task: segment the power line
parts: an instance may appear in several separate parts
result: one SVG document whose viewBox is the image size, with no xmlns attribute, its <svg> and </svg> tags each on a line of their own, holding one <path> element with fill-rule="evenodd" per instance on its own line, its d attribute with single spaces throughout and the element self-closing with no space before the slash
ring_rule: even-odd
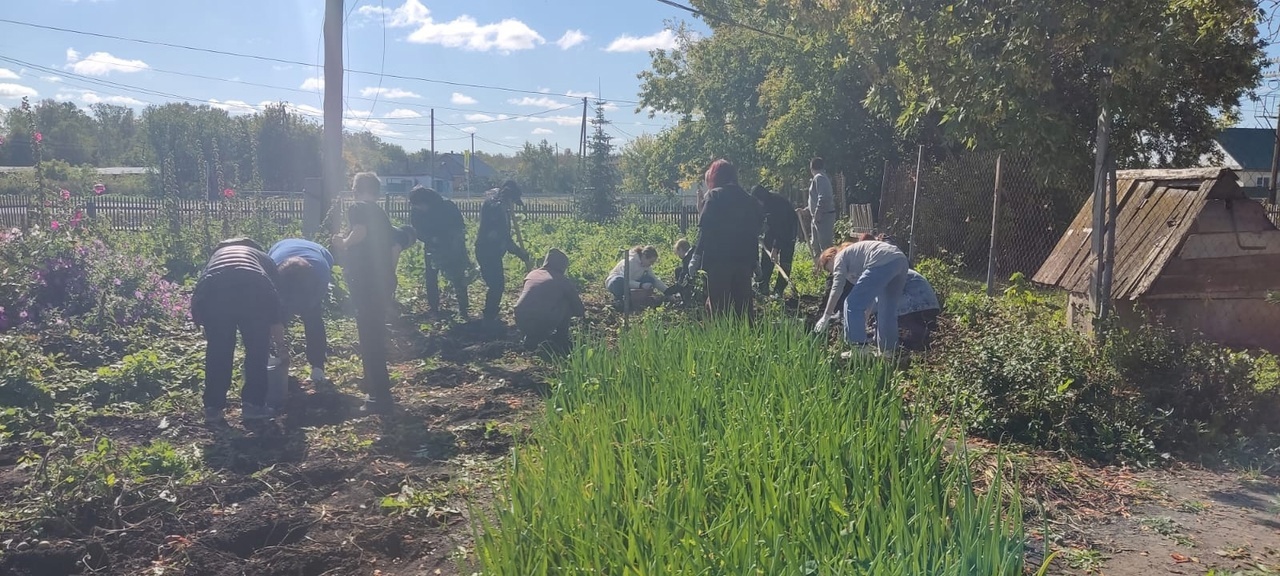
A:
<svg viewBox="0 0 1280 576">
<path fill-rule="evenodd" d="M 671 0 L 656 0 L 659 2 L 707 19 L 721 22 L 725 24 L 742 28 L 779 39 L 797 42 L 795 39 L 738 22 L 729 18 L 707 12 L 691 7 L 680 4 Z"/>
<path fill-rule="evenodd" d="M 316 64 L 267 56 L 191 46 L 159 41 L 140 39 L 20 21 L 0 17 L 0 23 L 101 38 L 226 56 L 252 59 L 262 61 L 300 66 L 307 68 L 315 68 Z M 501 86 L 460 82 L 431 78 L 344 68 L 347 73 L 377 76 L 396 79 L 447 85 L 534 95 L 558 98 L 569 98 L 569 96 L 562 96 L 545 92 Z M 639 105 L 639 101 L 615 99 L 611 102 Z"/>
</svg>

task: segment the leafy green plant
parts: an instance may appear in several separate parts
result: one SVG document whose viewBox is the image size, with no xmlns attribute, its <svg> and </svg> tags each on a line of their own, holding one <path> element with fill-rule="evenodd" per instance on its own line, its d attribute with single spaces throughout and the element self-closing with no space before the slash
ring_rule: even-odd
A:
<svg viewBox="0 0 1280 576">
<path fill-rule="evenodd" d="M 883 367 L 859 363 L 837 370 L 801 326 L 779 317 L 750 327 L 743 323 L 671 326 L 649 318 L 620 337 L 615 347 L 586 344 L 569 358 L 550 398 L 546 419 L 535 427 L 531 444 L 517 447 L 493 524 L 481 518 L 476 552 L 487 574 L 522 574 L 554 567 L 594 573 L 1022 574 L 1023 550 L 1018 503 L 1001 504 L 999 479 L 987 495 L 975 495 L 965 466 L 945 466 L 941 431 L 928 419 L 908 417 L 893 381 Z"/>
</svg>

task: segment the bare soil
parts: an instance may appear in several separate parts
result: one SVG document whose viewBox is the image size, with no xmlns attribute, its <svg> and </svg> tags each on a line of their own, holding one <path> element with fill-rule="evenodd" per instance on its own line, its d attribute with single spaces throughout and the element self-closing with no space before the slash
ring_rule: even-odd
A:
<svg viewBox="0 0 1280 576">
<path fill-rule="evenodd" d="M 91 418 L 81 433 L 105 435 L 122 444 L 142 444 L 157 438 L 199 446 L 209 478 L 180 488 L 170 506 L 137 507 L 107 521 L 96 517 L 68 519 L 42 534 L 0 534 L 8 549 L 0 561 L 0 576 L 125 575 L 274 576 L 468 574 L 473 571 L 473 516 L 490 505 L 507 454 L 527 434 L 542 405 L 551 368 L 524 351 L 513 327 L 495 331 L 414 317 L 401 321 L 393 331 L 395 392 L 402 408 L 390 417 L 360 414 L 356 382 L 339 382 L 336 390 L 303 385 L 288 415 L 266 428 L 210 431 L 193 412 L 169 414 L 162 430 L 156 418 Z M 1185 465 L 1141 471 L 1095 466 L 1049 454 L 1015 454 L 1028 533 L 1028 571 L 1040 567 L 1046 546 L 1063 552 L 1051 564 L 1051 574 L 1205 574 L 1210 570 L 1280 569 L 1280 480 L 1262 471 L 1207 469 Z M 0 494 L 12 496 L 31 472 L 16 468 L 21 445 L 0 453 Z M 404 495 L 403 486 L 427 496 L 412 510 L 383 505 L 385 499 Z M 593 306 L 591 313 L 603 326 L 616 326 L 619 320 L 604 306 Z M 972 449 L 993 449 L 975 439 Z"/>
</svg>

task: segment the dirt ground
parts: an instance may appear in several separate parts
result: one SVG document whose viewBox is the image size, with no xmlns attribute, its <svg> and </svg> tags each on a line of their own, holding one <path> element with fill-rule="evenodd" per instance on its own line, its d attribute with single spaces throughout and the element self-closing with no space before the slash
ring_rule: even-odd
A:
<svg viewBox="0 0 1280 576">
<path fill-rule="evenodd" d="M 156 438 L 198 446 L 211 477 L 163 497 L 176 506 L 133 506 L 107 524 L 94 518 L 69 519 L 64 528 L 32 542 L 23 534 L 0 534 L 9 551 L 0 562 L 0 575 L 53 576 L 68 574 L 136 575 L 271 576 L 470 574 L 472 570 L 473 516 L 490 504 L 510 448 L 526 434 L 546 392 L 550 368 L 523 352 L 513 327 L 497 333 L 416 318 L 406 320 L 394 330 L 396 393 L 403 411 L 387 417 L 361 415 L 354 381 L 332 391 L 306 385 L 283 421 L 264 429 L 210 432 L 194 413 L 167 414 L 164 425 L 154 419 L 98 418 L 89 421 L 85 435 L 100 433 L 124 443 L 144 443 Z M 1041 565 L 1046 534 L 1053 547 L 1068 551 L 1054 560 L 1050 574 L 1205 574 L 1210 569 L 1280 568 L 1280 481 L 1263 471 L 1235 470 L 1214 471 L 1177 465 L 1153 472 L 1093 467 L 1051 455 L 1016 455 L 1023 473 L 1029 569 Z M 11 493 L 28 479 L 16 466 L 22 447 L 0 455 L 0 493 Z M 608 318 L 600 307 L 593 314 Z"/>
</svg>

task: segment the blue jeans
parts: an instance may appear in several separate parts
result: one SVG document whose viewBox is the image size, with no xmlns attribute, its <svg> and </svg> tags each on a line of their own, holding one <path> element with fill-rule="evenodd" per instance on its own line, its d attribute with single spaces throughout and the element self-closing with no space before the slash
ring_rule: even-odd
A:
<svg viewBox="0 0 1280 576">
<path fill-rule="evenodd" d="M 624 275 L 612 279 L 608 284 L 607 288 L 614 297 L 616 301 L 623 301 L 625 294 L 624 290 L 629 286 Z M 652 284 L 656 284 L 656 279 L 651 272 L 647 271 L 638 279 L 641 284 L 647 283 Z"/>
<path fill-rule="evenodd" d="M 907 280 L 908 265 L 905 256 L 864 270 L 851 289 L 845 301 L 844 327 L 846 340 L 855 344 L 866 344 L 866 312 L 874 303 L 877 312 L 876 337 L 878 348 L 883 352 L 889 352 L 896 349 L 898 342 L 898 327 L 897 308 Z"/>
</svg>

